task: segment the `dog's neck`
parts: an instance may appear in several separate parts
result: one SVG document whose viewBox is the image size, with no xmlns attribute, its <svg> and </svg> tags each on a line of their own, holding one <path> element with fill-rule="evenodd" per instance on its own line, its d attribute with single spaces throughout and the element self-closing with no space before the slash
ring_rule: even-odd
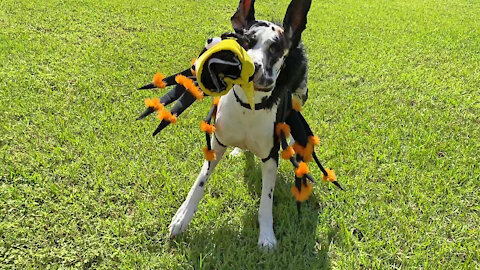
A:
<svg viewBox="0 0 480 270">
<path fill-rule="evenodd" d="M 260 103 L 266 98 L 267 98 L 271 95 L 271 91 L 269 92 L 265 92 L 255 91 L 254 100 L 255 104 Z M 234 85 L 233 89 L 238 97 L 243 103 L 247 103 L 248 104 L 246 95 L 245 94 L 242 88 L 238 85 Z"/>
</svg>

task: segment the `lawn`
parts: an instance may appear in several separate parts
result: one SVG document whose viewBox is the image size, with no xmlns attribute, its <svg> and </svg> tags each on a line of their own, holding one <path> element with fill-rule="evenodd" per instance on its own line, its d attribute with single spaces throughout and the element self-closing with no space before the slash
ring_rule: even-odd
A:
<svg viewBox="0 0 480 270">
<path fill-rule="evenodd" d="M 309 98 L 303 112 L 322 143 L 316 150 L 324 164 L 335 169 L 340 182 L 347 191 L 342 192 L 325 183 L 318 183 L 310 200 L 304 204 L 302 216 L 298 217 L 290 188 L 293 183 L 293 173 L 289 162 L 281 162 L 274 198 L 274 227 L 279 244 L 274 252 L 261 252 L 257 247 L 258 232 L 257 215 L 261 189 L 260 161 L 248 154 L 224 159 L 207 185 L 206 194 L 188 231 L 174 240 L 169 240 L 167 226 L 186 196 L 200 169 L 203 158 L 204 137 L 198 127 L 210 104 L 209 98 L 195 105 L 158 136 L 150 136 L 159 121 L 153 117 L 134 121 L 144 108 L 143 100 L 162 93 L 135 89 L 149 82 L 156 71 L 172 74 L 188 66 L 207 38 L 231 30 L 230 19 L 238 4 L 237 0 L 203 1 L 141 1 L 1 0 L 0 5 L 0 268 L 26 268 L 63 267 L 193 269 L 370 269 L 374 268 L 479 269 L 480 263 L 480 2 L 468 0 L 334 1 L 313 1 L 303 38 L 309 57 Z M 282 20 L 289 1 L 256 0 L 256 18 Z M 321 172 L 312 167 L 314 177 L 320 180 Z"/>
</svg>

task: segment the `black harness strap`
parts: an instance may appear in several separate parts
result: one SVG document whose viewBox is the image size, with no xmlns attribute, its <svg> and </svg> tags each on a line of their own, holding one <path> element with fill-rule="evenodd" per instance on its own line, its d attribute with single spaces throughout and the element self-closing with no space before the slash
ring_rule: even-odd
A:
<svg viewBox="0 0 480 270">
<path fill-rule="evenodd" d="M 278 142 L 279 141 L 275 141 L 273 146 L 269 154 L 270 155 L 265 158 L 260 160 L 264 163 L 268 161 L 268 160 L 273 158 L 277 164 L 278 167 L 279 154 L 279 150 L 280 146 Z"/>
<path fill-rule="evenodd" d="M 219 145 L 223 147 L 227 147 L 227 146 L 220 142 L 216 135 L 214 133 L 214 137 Z"/>
<path fill-rule="evenodd" d="M 242 101 L 238 96 L 235 91 L 236 90 L 232 90 L 236 99 L 237 102 L 243 107 L 248 109 L 252 109 L 251 108 L 249 104 Z M 260 103 L 256 103 L 255 106 L 255 110 L 261 110 L 266 108 L 267 107 L 267 103 L 268 99 L 264 101 L 263 101 Z"/>
</svg>

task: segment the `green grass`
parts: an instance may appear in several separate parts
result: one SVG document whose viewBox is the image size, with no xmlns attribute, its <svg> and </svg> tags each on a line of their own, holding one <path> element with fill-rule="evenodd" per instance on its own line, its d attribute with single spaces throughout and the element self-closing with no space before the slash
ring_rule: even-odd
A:
<svg viewBox="0 0 480 270">
<path fill-rule="evenodd" d="M 209 100 L 197 104 L 157 137 L 150 136 L 159 121 L 152 117 L 140 122 L 134 120 L 143 109 L 143 99 L 162 94 L 134 89 L 148 82 L 156 71 L 171 74 L 188 66 L 208 37 L 230 30 L 229 19 L 236 8 L 237 1 L 123 1 L 1 0 L 0 5 L 0 268 L 55 267 L 214 269 L 253 269 L 386 268 L 467 269 L 480 268 L 480 68 L 480 3 L 476 1 L 414 1 L 313 1 L 303 39 L 308 51 L 310 70 L 310 96 L 303 113 L 322 142 L 317 152 L 326 165 L 335 169 L 346 192 L 341 192 L 326 184 L 316 184 L 313 197 L 304 205 L 303 217 L 297 218 L 295 203 L 289 191 L 293 181 L 292 166 L 282 161 L 274 201 L 274 224 L 279 246 L 273 253 L 260 252 L 256 245 L 258 235 L 257 214 L 261 186 L 259 161 L 248 155 L 222 161 L 207 186 L 206 194 L 188 231 L 173 241 L 169 240 L 167 225 L 183 201 L 201 166 L 204 139 L 198 127 L 209 106 Z M 256 1 L 257 18 L 282 19 L 289 1 Z M 320 171 L 313 168 L 313 175 L 320 179 Z"/>
</svg>

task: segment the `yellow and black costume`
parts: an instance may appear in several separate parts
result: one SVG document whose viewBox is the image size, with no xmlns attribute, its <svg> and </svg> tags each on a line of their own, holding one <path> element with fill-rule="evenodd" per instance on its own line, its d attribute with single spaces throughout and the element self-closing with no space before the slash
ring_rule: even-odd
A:
<svg viewBox="0 0 480 270">
<path fill-rule="evenodd" d="M 254 104 L 254 89 L 252 80 L 255 69 L 253 62 L 245 50 L 236 39 L 227 38 L 230 35 L 224 35 L 220 38 L 209 39 L 207 45 L 197 59 L 193 59 L 191 67 L 177 74 L 167 77 L 159 73 L 155 74 L 153 82 L 138 89 L 164 88 L 175 85 L 173 89 L 166 93 L 160 98 L 146 99 L 145 104 L 147 108 L 136 120 L 142 119 L 155 111 L 161 122 L 153 134 L 155 136 L 171 123 L 177 123 L 177 117 L 197 100 L 202 100 L 206 95 L 215 97 L 212 106 L 205 119 L 201 122 L 200 127 L 206 136 L 207 147 L 203 149 L 206 160 L 211 161 L 215 159 L 215 152 L 211 148 L 211 136 L 215 131 L 215 127 L 212 123 L 212 119 L 216 113 L 219 97 L 225 94 L 236 84 L 241 86 L 248 100 L 248 104 L 240 103 L 244 107 L 254 110 L 265 108 L 265 104 Z M 297 202 L 298 210 L 300 210 L 300 202 L 307 200 L 311 193 L 314 179 L 310 174 L 306 162 L 313 160 L 317 163 L 323 174 L 323 180 L 331 182 L 342 189 L 337 181 L 333 170 L 325 169 L 320 163 L 314 151 L 314 146 L 319 144 L 319 140 L 313 133 L 301 113 L 302 102 L 290 91 L 286 91 L 280 98 L 277 114 L 277 121 L 274 134 L 275 138 L 282 148 L 281 157 L 291 161 L 295 169 L 295 185 L 292 190 Z M 296 139 L 293 146 L 288 145 L 286 138 L 291 135 Z M 164 107 L 176 101 L 170 112 Z"/>
</svg>

